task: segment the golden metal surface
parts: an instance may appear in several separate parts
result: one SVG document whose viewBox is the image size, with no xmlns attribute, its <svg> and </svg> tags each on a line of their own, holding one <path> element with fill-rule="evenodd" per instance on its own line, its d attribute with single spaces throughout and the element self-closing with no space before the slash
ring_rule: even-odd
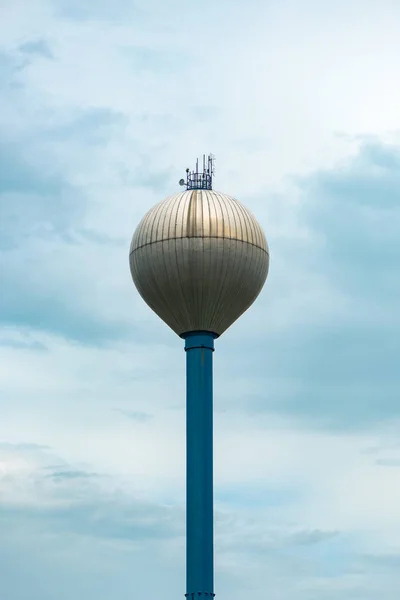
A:
<svg viewBox="0 0 400 600">
<path fill-rule="evenodd" d="M 220 335 L 253 303 L 264 285 L 269 270 L 269 249 L 264 233 L 253 215 L 238 201 L 226 195 L 210 190 L 190 190 L 169 197 L 152 208 L 144 217 L 134 233 L 130 249 L 130 265 L 132 277 L 139 292 L 148 305 L 179 335 L 191 331 L 211 331 Z"/>
</svg>

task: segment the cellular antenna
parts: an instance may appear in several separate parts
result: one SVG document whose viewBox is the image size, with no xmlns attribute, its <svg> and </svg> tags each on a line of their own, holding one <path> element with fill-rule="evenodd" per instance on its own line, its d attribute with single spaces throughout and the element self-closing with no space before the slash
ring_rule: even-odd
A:
<svg viewBox="0 0 400 600">
<path fill-rule="evenodd" d="M 214 155 L 210 153 L 207 158 L 207 163 L 206 160 L 206 155 L 203 155 L 203 169 L 201 173 L 199 170 L 199 159 L 196 160 L 196 169 L 191 172 L 189 168 L 185 170 L 187 175 L 186 180 L 182 179 L 178 182 L 180 186 L 186 186 L 186 190 L 193 190 L 197 189 L 212 190 L 213 177 L 215 173 L 215 169 L 214 165 L 215 159 Z"/>
</svg>

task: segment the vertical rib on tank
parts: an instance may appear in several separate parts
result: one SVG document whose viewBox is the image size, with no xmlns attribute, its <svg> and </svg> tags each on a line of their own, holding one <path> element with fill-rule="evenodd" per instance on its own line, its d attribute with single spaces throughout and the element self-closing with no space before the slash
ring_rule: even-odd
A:
<svg viewBox="0 0 400 600">
<path fill-rule="evenodd" d="M 250 307 L 260 292 L 268 275 L 269 263 L 269 249 L 264 233 L 253 215 L 236 199 L 212 190 L 189 190 L 169 197 L 152 208 L 141 221 L 134 234 L 130 249 L 130 267 L 133 280 L 143 299 L 179 336 L 192 331 L 207 331 L 220 335 Z"/>
</svg>

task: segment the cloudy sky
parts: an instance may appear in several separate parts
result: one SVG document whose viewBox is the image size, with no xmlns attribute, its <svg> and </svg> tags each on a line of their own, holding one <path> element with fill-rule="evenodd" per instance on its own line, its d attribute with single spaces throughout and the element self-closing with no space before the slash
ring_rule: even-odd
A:
<svg viewBox="0 0 400 600">
<path fill-rule="evenodd" d="M 399 350 L 400 170 L 400 5 L 398 0 L 258 0 L 191 3 L 180 0 L 0 0 L 0 262 L 0 597 L 10 600 L 180 599 L 184 591 L 184 354 L 182 342 L 143 303 L 130 280 L 128 253 L 131 236 L 142 215 L 155 203 L 178 189 L 177 182 L 199 154 L 211 151 L 217 156 L 216 188 L 239 198 L 254 212 L 266 231 L 272 255 L 268 281 L 256 304 L 216 343 L 215 366 L 216 593 L 218 598 L 286 600 L 395 600 L 400 590 L 400 386 Z"/>
</svg>

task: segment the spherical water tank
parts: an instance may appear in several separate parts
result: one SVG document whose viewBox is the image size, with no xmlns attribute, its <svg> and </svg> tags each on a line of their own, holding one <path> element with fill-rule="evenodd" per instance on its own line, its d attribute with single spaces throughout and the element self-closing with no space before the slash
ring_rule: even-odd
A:
<svg viewBox="0 0 400 600">
<path fill-rule="evenodd" d="M 179 335 L 194 331 L 209 331 L 219 336 L 250 307 L 259 294 L 267 278 L 269 266 L 269 249 L 264 233 L 254 216 L 236 199 L 212 190 L 193 189 L 170 196 L 152 208 L 141 221 L 134 234 L 130 249 L 130 267 L 133 280 L 141 296 L 157 315 Z"/>
</svg>

